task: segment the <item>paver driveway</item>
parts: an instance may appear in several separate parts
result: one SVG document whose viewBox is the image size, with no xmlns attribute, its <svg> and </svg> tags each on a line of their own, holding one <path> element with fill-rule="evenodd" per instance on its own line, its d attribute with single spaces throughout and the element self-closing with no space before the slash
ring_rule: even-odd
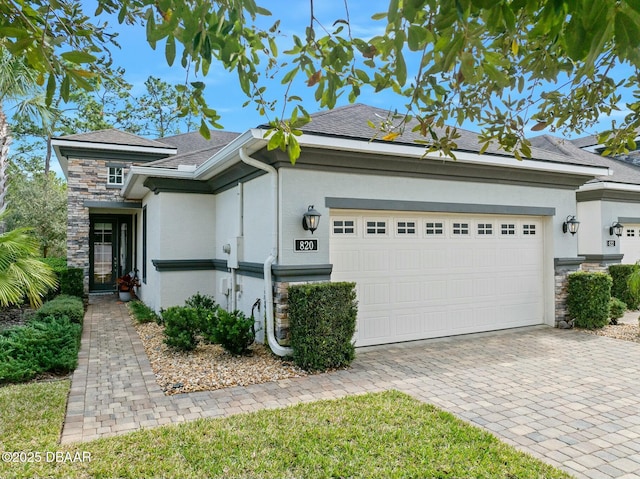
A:
<svg viewBox="0 0 640 479">
<path fill-rule="evenodd" d="M 301 402 L 393 388 L 440 407 L 489 430 L 503 440 L 579 477 L 640 477 L 640 344 L 545 327 L 537 327 L 399 345 L 361 349 L 351 369 L 334 373 L 215 391 L 165 396 L 155 382 L 153 373 L 124 305 L 116 303 L 113 297 L 93 298 L 86 315 L 79 366 L 74 374 L 62 439 L 65 443 L 113 435 L 142 428 L 206 417 L 222 416 Z"/>
</svg>

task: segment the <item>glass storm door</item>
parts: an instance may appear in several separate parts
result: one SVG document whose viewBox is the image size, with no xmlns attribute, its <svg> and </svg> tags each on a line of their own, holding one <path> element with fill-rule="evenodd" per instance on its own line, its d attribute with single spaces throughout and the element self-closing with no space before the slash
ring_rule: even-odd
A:
<svg viewBox="0 0 640 479">
<path fill-rule="evenodd" d="M 132 256 L 131 217 L 117 216 L 113 217 L 96 217 L 92 218 L 90 230 L 90 291 L 114 291 L 116 287 L 116 279 L 130 271 L 132 267 Z"/>
<path fill-rule="evenodd" d="M 113 290 L 115 287 L 116 273 L 116 244 L 117 236 L 115 235 L 116 223 L 112 221 L 103 220 L 94 222 L 91 233 L 91 248 L 92 252 L 91 275 L 91 289 L 96 290 Z"/>
</svg>

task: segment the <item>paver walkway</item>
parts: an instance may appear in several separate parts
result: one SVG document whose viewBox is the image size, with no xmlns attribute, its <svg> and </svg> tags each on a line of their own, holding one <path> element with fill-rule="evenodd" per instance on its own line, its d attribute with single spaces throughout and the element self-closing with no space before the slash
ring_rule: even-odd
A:
<svg viewBox="0 0 640 479">
<path fill-rule="evenodd" d="M 79 368 L 74 372 L 62 443 L 88 440 L 164 424 L 284 406 L 295 403 L 393 388 L 440 407 L 492 432 L 501 439 L 581 478 L 640 478 L 640 344 L 545 327 L 537 327 L 388 346 L 360 349 L 352 368 L 334 373 L 215 391 L 165 396 L 157 385 L 142 346 L 124 305 L 116 303 L 113 297 L 93 298 L 86 314 Z"/>
</svg>

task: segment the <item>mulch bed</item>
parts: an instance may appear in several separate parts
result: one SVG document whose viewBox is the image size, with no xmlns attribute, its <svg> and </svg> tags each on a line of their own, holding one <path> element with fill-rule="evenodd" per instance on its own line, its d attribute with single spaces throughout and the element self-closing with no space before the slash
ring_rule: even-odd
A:
<svg viewBox="0 0 640 479">
<path fill-rule="evenodd" d="M 158 383 L 167 395 L 199 391 L 215 390 L 235 386 L 244 386 L 289 378 L 302 377 L 310 374 L 288 361 L 284 360 L 274 355 L 265 345 L 259 344 L 252 345 L 248 354 L 243 356 L 234 356 L 218 345 L 200 343 L 196 349 L 188 353 L 176 351 L 164 344 L 164 328 L 154 323 L 134 324 L 145 349 Z"/>
</svg>

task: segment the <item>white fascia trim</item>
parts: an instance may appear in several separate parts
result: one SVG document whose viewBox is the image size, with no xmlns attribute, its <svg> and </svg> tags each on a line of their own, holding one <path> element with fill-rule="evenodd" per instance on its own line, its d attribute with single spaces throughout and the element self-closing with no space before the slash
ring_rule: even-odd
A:
<svg viewBox="0 0 640 479">
<path fill-rule="evenodd" d="M 586 166 L 522 159 L 508 162 L 511 158 L 494 156 L 490 154 L 483 154 L 464 152 L 455 152 L 456 160 L 444 155 L 440 156 L 433 154 L 427 155 L 427 158 L 445 161 L 456 161 L 462 163 L 470 163 L 494 166 L 507 166 L 513 168 L 532 170 L 576 174 L 593 177 L 609 175 L 609 168 L 605 167 Z M 302 134 L 298 139 L 301 146 L 347 151 L 374 153 L 386 155 L 423 158 L 424 154 L 424 147 L 419 145 L 404 145 L 391 142 L 385 143 Z"/>
<path fill-rule="evenodd" d="M 205 180 L 213 177 L 221 171 L 223 171 L 232 165 L 240 162 L 239 149 L 243 147 L 247 155 L 250 155 L 267 145 L 267 139 L 264 138 L 264 130 L 258 129 L 250 129 L 243 133 L 217 152 L 195 170 L 194 179 Z"/>
<path fill-rule="evenodd" d="M 123 184 L 121 191 L 121 196 L 127 197 L 138 182 L 144 182 L 149 176 L 166 178 L 187 179 L 194 179 L 194 171 L 180 171 L 175 169 L 140 166 L 133 165 L 131 166 Z"/>
<path fill-rule="evenodd" d="M 134 152 L 139 153 L 151 153 L 171 155 L 175 155 L 177 152 L 177 148 L 171 147 L 159 147 L 145 146 L 125 145 L 105 143 L 88 142 L 68 140 L 60 140 L 52 139 L 52 146 L 57 147 L 69 147 L 87 149 Z"/>
<path fill-rule="evenodd" d="M 581 186 L 577 191 L 590 191 L 606 189 L 613 190 L 635 192 L 640 192 L 640 185 L 634 184 L 619 183 L 607 182 L 598 182 L 596 183 L 589 183 Z"/>
</svg>

